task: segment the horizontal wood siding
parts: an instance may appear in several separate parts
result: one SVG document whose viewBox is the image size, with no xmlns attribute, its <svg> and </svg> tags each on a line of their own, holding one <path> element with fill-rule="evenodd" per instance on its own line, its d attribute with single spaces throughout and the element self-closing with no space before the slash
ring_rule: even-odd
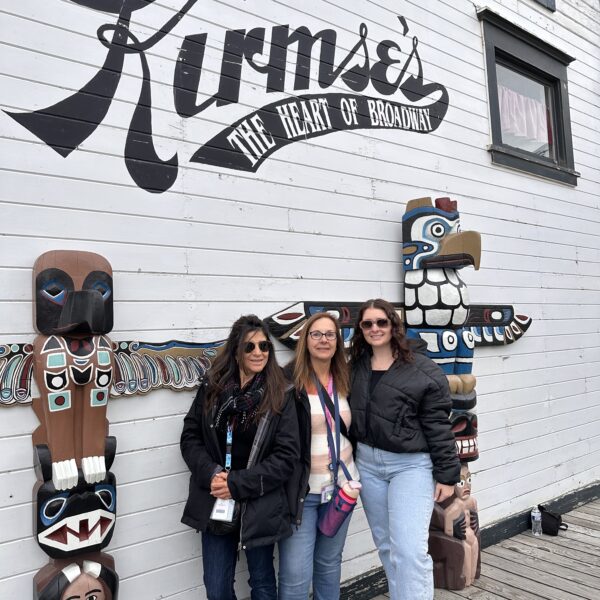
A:
<svg viewBox="0 0 600 600">
<path fill-rule="evenodd" d="M 122 152 L 143 79 L 139 56 L 128 53 L 114 100 L 98 128 L 65 159 L 4 113 L 0 111 L 0 343 L 29 342 L 34 334 L 31 316 L 31 268 L 37 255 L 54 248 L 90 250 L 106 256 L 115 272 L 115 339 L 208 341 L 225 337 L 232 321 L 245 312 L 266 316 L 300 300 L 360 301 L 375 296 L 402 301 L 401 221 L 406 201 L 423 196 L 457 198 L 464 228 L 482 232 L 482 270 L 463 272 L 473 303 L 504 302 L 535 319 L 525 337 L 514 345 L 478 350 L 474 364 L 478 395 L 480 460 L 471 465 L 483 526 L 600 479 L 600 76 L 600 8 L 590 0 L 562 0 L 553 14 L 532 0 L 489 0 L 489 8 L 575 58 L 568 71 L 575 168 L 582 174 L 574 188 L 493 165 L 487 150 L 490 132 L 482 32 L 473 3 L 463 0 L 258 1 L 210 0 L 197 3 L 170 34 L 146 52 L 151 77 L 153 140 L 161 160 L 179 154 L 178 178 L 168 192 L 152 195 L 135 184 L 125 166 Z M 426 135 L 396 130 L 350 130 L 291 144 L 275 152 L 254 174 L 190 162 L 193 153 L 221 130 L 267 103 L 305 93 L 349 93 L 341 78 L 324 91 L 316 84 L 319 44 L 314 45 L 310 89 L 294 92 L 295 50 L 288 51 L 285 92 L 266 94 L 266 76 L 244 63 L 238 103 L 208 109 L 191 118 L 178 117 L 173 105 L 173 73 L 185 35 L 208 33 L 197 105 L 217 92 L 226 30 L 266 27 L 266 64 L 272 25 L 307 26 L 313 34 L 328 27 L 337 30 L 336 65 L 358 41 L 361 22 L 367 24 L 369 56 L 375 62 L 378 41 L 395 40 L 405 61 L 415 35 L 426 81 L 440 83 L 447 88 L 451 105 L 440 128 Z M 190 600 L 204 597 L 199 536 L 180 523 L 189 475 L 179 453 L 179 434 L 193 394 L 160 390 L 146 396 L 112 400 L 109 406 L 110 432 L 119 440 L 114 469 L 119 488 L 118 527 L 107 551 L 115 557 L 124 600 L 141 597 Z M 98 28 L 116 17 L 63 0 L 0 2 L 0 109 L 11 113 L 46 108 L 81 89 L 98 71 L 108 52 L 97 39 Z M 29 406 L 0 408 L 0 598 L 30 598 L 32 577 L 48 560 L 32 538 L 32 432 L 38 422 Z M 343 577 L 348 580 L 379 565 L 362 507 L 354 515 L 344 554 Z M 133 14 L 131 32 L 144 41 L 185 4 L 178 0 L 161 0 Z M 237 579 L 240 597 L 248 597 L 247 566 L 242 558 Z M 399 15 L 406 19 L 410 32 L 403 38 Z M 281 363 L 291 355 L 278 346 Z M 360 52 L 349 66 L 362 62 Z M 377 96 L 371 85 L 363 93 Z"/>
</svg>

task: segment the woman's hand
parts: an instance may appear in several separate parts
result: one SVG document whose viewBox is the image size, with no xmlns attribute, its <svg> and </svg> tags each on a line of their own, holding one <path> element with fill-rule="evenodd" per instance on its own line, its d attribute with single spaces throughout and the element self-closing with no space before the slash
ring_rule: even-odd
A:
<svg viewBox="0 0 600 600">
<path fill-rule="evenodd" d="M 232 497 L 227 484 L 228 472 L 224 471 L 215 475 L 211 481 L 211 495 L 217 498 L 224 499 L 231 499 Z"/>
<path fill-rule="evenodd" d="M 437 482 L 436 481 L 436 485 L 434 495 L 434 501 L 440 503 L 438 502 L 442 502 L 451 496 L 454 492 L 454 485 L 448 485 Z"/>
</svg>

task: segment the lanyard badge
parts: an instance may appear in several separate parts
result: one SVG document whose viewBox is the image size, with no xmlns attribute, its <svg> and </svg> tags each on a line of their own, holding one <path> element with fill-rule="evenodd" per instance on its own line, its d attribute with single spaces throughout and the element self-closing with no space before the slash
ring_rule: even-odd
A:
<svg viewBox="0 0 600 600">
<path fill-rule="evenodd" d="M 217 498 L 213 507 L 210 518 L 219 521 L 231 522 L 233 519 L 235 505 L 235 501 L 232 499 L 223 499 Z M 225 469 L 228 473 L 231 469 L 232 459 L 233 428 L 230 422 L 227 427 L 226 438 Z"/>
</svg>

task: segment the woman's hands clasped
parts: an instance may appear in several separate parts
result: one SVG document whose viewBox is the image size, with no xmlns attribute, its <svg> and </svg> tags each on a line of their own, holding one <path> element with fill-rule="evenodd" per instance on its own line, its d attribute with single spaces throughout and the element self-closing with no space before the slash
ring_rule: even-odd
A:
<svg viewBox="0 0 600 600">
<path fill-rule="evenodd" d="M 224 500 L 233 498 L 232 497 L 227 484 L 228 472 L 226 471 L 222 471 L 214 476 L 211 481 L 211 487 L 210 491 L 211 495 L 217 498 L 224 499 Z"/>
</svg>

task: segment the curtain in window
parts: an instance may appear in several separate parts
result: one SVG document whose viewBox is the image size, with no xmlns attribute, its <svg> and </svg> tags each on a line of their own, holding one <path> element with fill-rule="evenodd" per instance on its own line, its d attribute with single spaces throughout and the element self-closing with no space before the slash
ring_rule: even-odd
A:
<svg viewBox="0 0 600 600">
<path fill-rule="evenodd" d="M 546 105 L 538 100 L 522 94 L 502 85 L 498 85 L 498 95 L 502 133 L 526 138 L 544 143 L 549 143 L 549 134 Z"/>
</svg>

